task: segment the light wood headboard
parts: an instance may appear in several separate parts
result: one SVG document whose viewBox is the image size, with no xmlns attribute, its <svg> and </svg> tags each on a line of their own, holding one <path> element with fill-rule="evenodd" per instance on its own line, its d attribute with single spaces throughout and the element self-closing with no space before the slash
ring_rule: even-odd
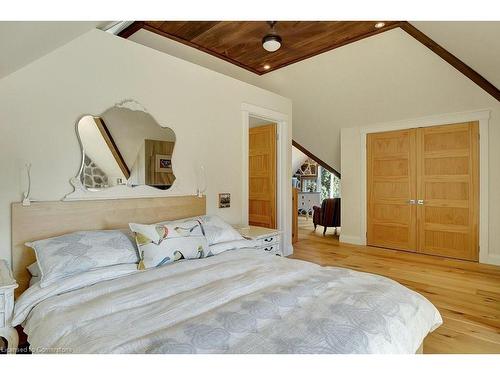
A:
<svg viewBox="0 0 500 375">
<path fill-rule="evenodd" d="M 147 198 L 61 202 L 63 201 L 33 203 L 29 206 L 23 206 L 19 203 L 13 203 L 11 216 L 13 273 L 19 286 L 16 290 L 16 297 L 28 288 L 30 276 L 26 268 L 36 260 L 34 251 L 23 244 L 27 242 L 48 238 L 80 230 L 98 230 L 128 228 L 129 222 L 136 222 L 148 224 L 168 220 L 172 220 L 206 214 L 206 197 L 199 198 L 195 196 L 175 196 L 177 197 Z"/>
</svg>

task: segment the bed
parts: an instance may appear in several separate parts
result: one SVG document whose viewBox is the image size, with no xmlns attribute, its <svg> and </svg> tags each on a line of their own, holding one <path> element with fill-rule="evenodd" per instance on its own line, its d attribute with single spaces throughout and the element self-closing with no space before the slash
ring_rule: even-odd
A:
<svg viewBox="0 0 500 375">
<path fill-rule="evenodd" d="M 13 324 L 23 325 L 33 352 L 80 353 L 414 353 L 418 351 L 426 335 L 442 323 L 441 316 L 435 307 L 424 297 L 385 277 L 334 267 L 324 267 L 308 262 L 278 257 L 253 248 L 240 248 L 202 259 L 185 260 L 142 271 L 129 264 L 106 267 L 78 274 L 41 289 L 36 283 L 16 300 Z M 30 222 L 26 211 L 21 214 L 23 223 Z M 13 223 L 21 219 L 18 211 L 13 217 Z M 128 220 L 131 212 L 121 219 Z"/>
</svg>

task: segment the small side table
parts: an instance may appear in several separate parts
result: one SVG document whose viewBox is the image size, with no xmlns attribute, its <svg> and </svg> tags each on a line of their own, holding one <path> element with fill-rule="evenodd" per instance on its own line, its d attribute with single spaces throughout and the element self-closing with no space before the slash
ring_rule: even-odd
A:
<svg viewBox="0 0 500 375">
<path fill-rule="evenodd" d="M 8 353 L 15 353 L 17 348 L 19 339 L 17 331 L 11 324 L 14 307 L 14 291 L 18 286 L 5 260 L 0 259 L 0 337 L 4 338 L 8 341 L 8 345 L 7 349 Z"/>
<path fill-rule="evenodd" d="M 263 250 L 279 256 L 283 256 L 280 243 L 281 241 L 281 232 L 278 230 L 255 226 L 248 226 L 246 227 L 235 227 L 243 237 L 252 240 L 257 241 L 259 245 L 259 248 Z"/>
</svg>

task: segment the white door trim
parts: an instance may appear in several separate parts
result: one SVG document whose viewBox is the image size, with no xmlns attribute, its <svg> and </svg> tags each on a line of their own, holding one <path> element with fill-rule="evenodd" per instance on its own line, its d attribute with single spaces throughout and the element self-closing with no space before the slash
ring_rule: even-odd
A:
<svg viewBox="0 0 500 375">
<path fill-rule="evenodd" d="M 291 220 L 287 220 L 291 215 L 291 183 L 287 167 L 290 163 L 291 149 L 291 136 L 289 130 L 288 115 L 248 103 L 242 103 L 242 124 L 243 128 L 242 135 L 242 198 L 242 224 L 248 225 L 248 183 L 249 179 L 248 175 L 249 137 L 249 118 L 250 116 L 268 120 L 277 124 L 277 164 L 276 168 L 277 174 L 277 205 L 276 210 L 278 230 L 283 233 L 281 245 L 285 256 L 293 253 L 293 249 L 291 241 Z"/>
<path fill-rule="evenodd" d="M 500 265 L 500 258 L 498 255 L 489 253 L 488 241 L 489 208 L 488 204 L 489 184 L 488 168 L 489 162 L 488 137 L 490 110 L 475 111 L 438 115 L 393 122 L 377 124 L 360 128 L 360 200 L 361 204 L 360 221 L 360 232 L 359 241 L 352 241 L 364 245 L 366 244 L 367 218 L 366 177 L 366 135 L 372 133 L 413 128 L 424 127 L 474 121 L 479 121 L 480 145 L 480 171 L 479 238 L 479 262 L 484 263 Z"/>
</svg>

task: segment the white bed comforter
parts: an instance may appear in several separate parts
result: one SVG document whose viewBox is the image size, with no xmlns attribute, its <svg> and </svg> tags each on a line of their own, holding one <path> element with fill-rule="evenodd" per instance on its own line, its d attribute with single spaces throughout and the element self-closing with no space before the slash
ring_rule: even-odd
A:
<svg viewBox="0 0 500 375">
<path fill-rule="evenodd" d="M 129 265 L 109 267 L 75 276 L 43 289 L 34 284 L 16 302 L 14 324 L 23 324 L 33 352 L 112 353 L 414 353 L 426 335 L 443 323 L 439 312 L 427 299 L 387 278 L 335 267 L 321 267 L 311 263 L 278 257 L 253 249 L 240 249 L 204 259 L 184 261 L 145 271 L 136 271 Z"/>
</svg>

